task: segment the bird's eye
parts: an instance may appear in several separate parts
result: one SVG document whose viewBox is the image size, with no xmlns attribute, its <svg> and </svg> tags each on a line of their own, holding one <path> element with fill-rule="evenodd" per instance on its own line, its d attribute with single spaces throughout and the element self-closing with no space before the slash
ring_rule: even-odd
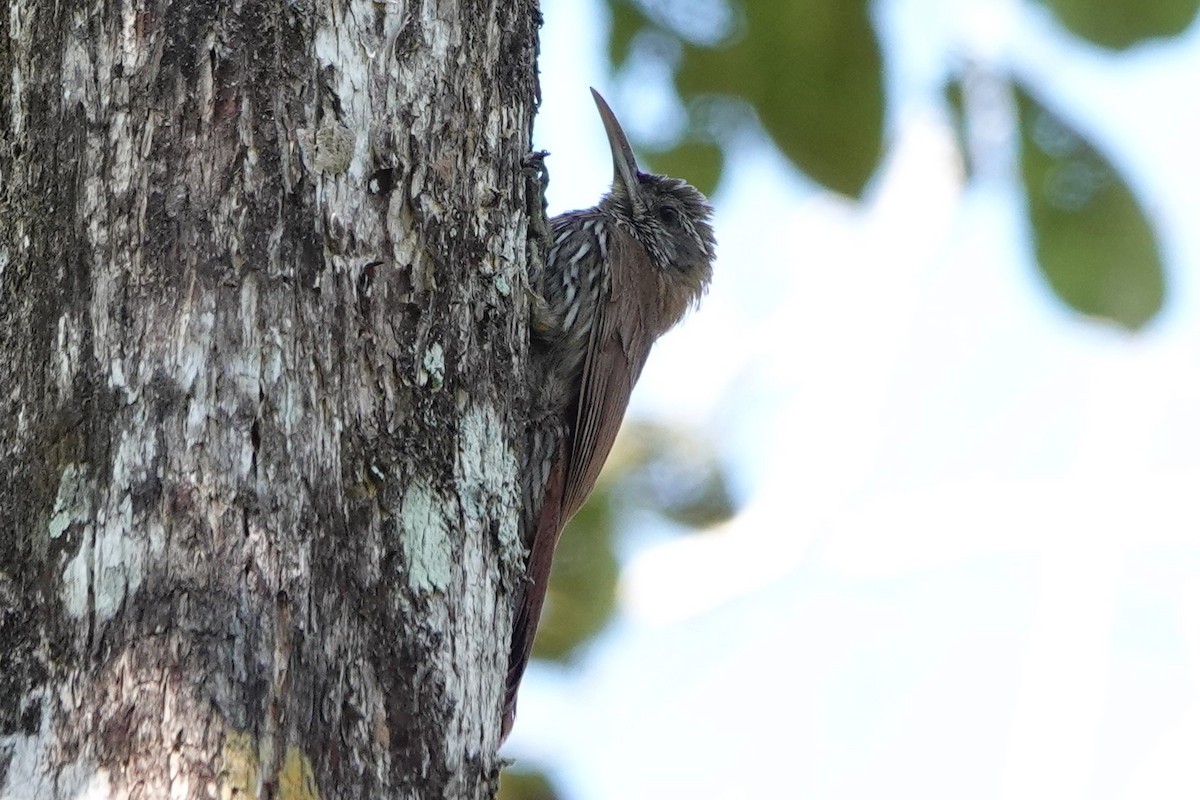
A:
<svg viewBox="0 0 1200 800">
<path fill-rule="evenodd" d="M 657 212 L 658 218 L 665 224 L 673 227 L 678 225 L 679 221 L 679 213 L 673 206 L 665 205 L 659 208 Z"/>
</svg>

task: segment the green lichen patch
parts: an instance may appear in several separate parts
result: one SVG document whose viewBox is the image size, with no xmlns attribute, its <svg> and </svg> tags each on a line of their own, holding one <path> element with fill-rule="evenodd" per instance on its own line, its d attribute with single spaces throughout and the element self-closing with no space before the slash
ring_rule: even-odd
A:
<svg viewBox="0 0 1200 800">
<path fill-rule="evenodd" d="M 450 582 L 452 565 L 452 550 L 445 501 L 425 478 L 415 478 L 405 493 L 398 521 L 399 533 L 408 565 L 408 577 L 410 588 L 415 592 L 445 591 Z"/>
</svg>

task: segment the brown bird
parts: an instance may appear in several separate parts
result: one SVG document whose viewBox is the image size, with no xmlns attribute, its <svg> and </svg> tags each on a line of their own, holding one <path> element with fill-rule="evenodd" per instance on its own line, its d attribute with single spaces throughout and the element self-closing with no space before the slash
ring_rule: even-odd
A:
<svg viewBox="0 0 1200 800">
<path fill-rule="evenodd" d="M 530 276 L 536 299 L 533 320 L 532 355 L 535 392 L 523 476 L 523 530 L 529 553 L 526 584 L 517 608 L 508 669 L 502 735 L 506 738 L 514 720 L 517 690 L 527 664 L 548 584 L 552 557 L 562 529 L 588 498 L 615 439 L 631 394 L 653 343 L 698 303 L 711 278 L 715 244 L 709 204 L 703 194 L 683 180 L 640 172 L 621 126 L 602 96 L 591 90 L 605 128 L 615 165 L 612 188 L 595 207 L 560 215 L 551 221 L 552 242 L 543 271 Z"/>
</svg>

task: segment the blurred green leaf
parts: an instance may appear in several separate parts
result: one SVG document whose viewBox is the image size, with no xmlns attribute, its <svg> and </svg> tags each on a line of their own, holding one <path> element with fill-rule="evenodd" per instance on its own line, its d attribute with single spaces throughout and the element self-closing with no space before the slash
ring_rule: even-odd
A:
<svg viewBox="0 0 1200 800">
<path fill-rule="evenodd" d="M 1085 314 L 1112 320 L 1132 330 L 1145 325 L 1161 308 L 1165 291 L 1163 270 L 1153 231 L 1131 193 L 1115 170 L 1092 146 L 1023 91 L 1018 91 L 1022 138 L 1022 165 L 1038 262 L 1053 289 L 1067 304 Z"/>
<path fill-rule="evenodd" d="M 723 152 L 715 143 L 707 142 L 685 141 L 669 151 L 649 154 L 648 166 L 651 171 L 667 175 L 686 175 L 688 182 L 706 194 L 711 195 L 716 186 L 723 164 Z"/>
<path fill-rule="evenodd" d="M 974 166 L 966 156 L 970 153 L 967 135 L 967 124 L 964 92 L 961 80 L 950 80 L 944 88 L 944 98 L 949 109 L 951 121 L 959 151 L 964 157 L 964 163 L 967 170 L 968 178 L 974 173 Z"/>
<path fill-rule="evenodd" d="M 1181 33 L 1195 18 L 1200 7 L 1200 0 L 1046 0 L 1047 4 L 1069 30 L 1093 42 L 1114 49 L 1126 48 L 1146 39 L 1171 36 Z"/>
<path fill-rule="evenodd" d="M 749 102 L 782 152 L 813 179 L 839 192 L 858 197 L 877 165 L 882 149 L 883 98 L 880 53 L 869 21 L 867 0 L 755 0 L 739 4 L 740 22 L 730 36 L 715 46 L 683 40 L 683 57 L 675 78 L 685 102 L 713 95 L 737 97 Z M 644 0 L 645 12 L 623 0 L 614 0 L 610 53 L 616 66 L 624 62 L 639 29 L 668 30 L 665 13 L 656 15 L 653 10 L 668 0 Z M 687 159 L 688 153 L 680 153 L 680 175 L 704 172 L 708 164 Z"/>
<path fill-rule="evenodd" d="M 608 485 L 601 485 L 563 532 L 554 556 L 546 602 L 534 644 L 533 657 L 562 661 L 566 659 L 573 650 L 599 632 L 607 623 L 614 609 L 618 569 L 614 548 L 612 501 Z"/>
<path fill-rule="evenodd" d="M 780 149 L 810 177 L 831 188 L 857 198 L 877 165 L 881 152 L 883 107 L 880 53 L 870 25 L 866 0 L 754 0 L 744 3 L 744 26 L 731 42 L 713 49 L 687 45 L 677 81 L 685 99 L 712 93 L 741 96 L 750 102 Z"/>
<path fill-rule="evenodd" d="M 637 7 L 627 0 L 614 0 L 610 3 L 611 19 L 611 26 L 609 44 L 609 57 L 613 65 L 623 64 L 630 55 L 633 41 L 637 34 L 651 22 Z"/>
<path fill-rule="evenodd" d="M 709 527 L 731 518 L 736 511 L 724 470 L 709 442 L 696 431 L 643 422 L 628 422 L 623 429 L 592 496 L 564 531 L 555 553 L 547 598 L 534 646 L 534 657 L 562 661 L 606 626 L 614 611 L 618 570 L 615 547 L 615 506 L 647 508 L 691 529 Z"/>
<path fill-rule="evenodd" d="M 711 527 L 731 519 L 736 511 L 725 470 L 710 442 L 700 431 L 641 421 L 627 423 L 610 459 L 615 468 L 614 487 L 626 501 L 655 512 L 685 527 L 700 529 Z"/>
<path fill-rule="evenodd" d="M 535 771 L 506 769 L 502 772 L 499 791 L 495 800 L 558 800 L 559 796 L 549 781 L 542 773 Z"/>
</svg>

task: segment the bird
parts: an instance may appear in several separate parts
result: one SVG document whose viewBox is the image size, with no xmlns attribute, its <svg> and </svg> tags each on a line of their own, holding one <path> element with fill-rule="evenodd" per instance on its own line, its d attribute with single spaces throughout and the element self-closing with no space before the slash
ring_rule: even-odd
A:
<svg viewBox="0 0 1200 800">
<path fill-rule="evenodd" d="M 506 738 L 514 723 L 518 689 L 527 665 L 548 585 L 553 555 L 563 528 L 586 501 L 610 452 L 635 385 L 655 341 L 697 305 L 710 284 L 715 253 L 712 210 L 704 194 L 684 180 L 641 171 L 620 122 L 602 96 L 591 89 L 614 161 L 611 188 L 594 207 L 565 213 L 551 219 L 547 257 L 529 275 L 532 301 L 530 348 L 533 394 L 522 469 L 522 534 L 528 550 L 524 583 L 517 595 L 503 706 L 501 741 Z"/>
</svg>

